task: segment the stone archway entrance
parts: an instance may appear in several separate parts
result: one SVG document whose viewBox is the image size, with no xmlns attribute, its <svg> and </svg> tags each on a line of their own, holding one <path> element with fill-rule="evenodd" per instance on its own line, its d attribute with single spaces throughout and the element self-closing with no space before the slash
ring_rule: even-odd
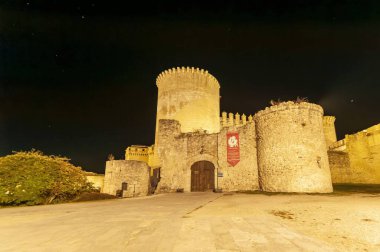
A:
<svg viewBox="0 0 380 252">
<path fill-rule="evenodd" d="M 214 180 L 215 182 L 214 175 L 215 166 L 210 162 L 208 161 L 199 161 L 194 163 L 191 167 L 191 190 L 192 192 L 196 192 L 212 190 L 214 189 Z"/>
</svg>

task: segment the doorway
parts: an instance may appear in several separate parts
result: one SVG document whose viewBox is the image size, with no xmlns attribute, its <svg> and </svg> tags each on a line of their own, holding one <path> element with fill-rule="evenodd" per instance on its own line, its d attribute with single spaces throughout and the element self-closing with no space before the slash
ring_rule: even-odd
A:
<svg viewBox="0 0 380 252">
<path fill-rule="evenodd" d="M 214 189 L 214 172 L 215 168 L 213 164 L 211 162 L 207 161 L 199 161 L 194 163 L 191 167 L 191 191 L 194 192 L 202 192 L 212 190 Z"/>
</svg>

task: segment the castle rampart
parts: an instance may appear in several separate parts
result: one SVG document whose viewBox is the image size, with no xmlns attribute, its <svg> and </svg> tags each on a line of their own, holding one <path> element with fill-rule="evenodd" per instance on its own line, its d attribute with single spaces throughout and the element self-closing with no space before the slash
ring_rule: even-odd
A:
<svg viewBox="0 0 380 252">
<path fill-rule="evenodd" d="M 161 179 L 159 183 L 158 192 L 172 192 L 182 188 L 185 191 L 190 191 L 191 175 L 190 167 L 192 162 L 204 160 L 210 161 L 215 165 L 217 165 L 217 134 L 206 134 L 202 132 L 182 133 L 179 121 L 162 119 L 159 122 L 159 129 L 160 147 L 156 150 L 161 162 Z"/>
<path fill-rule="evenodd" d="M 123 182 L 134 185 L 133 193 L 125 189 L 125 195 L 133 196 L 148 194 L 150 187 L 154 188 L 156 193 L 182 191 L 180 192 L 221 190 L 226 191 L 246 191 L 259 190 L 271 192 L 298 192 L 321 193 L 332 192 L 332 183 L 349 183 L 380 184 L 380 124 L 374 126 L 352 135 L 346 135 L 345 139 L 336 142 L 335 116 L 323 116 L 324 111 L 321 106 L 307 102 L 301 98 L 290 102 L 271 101 L 272 105 L 258 112 L 253 116 L 239 113 L 223 112 L 219 114 L 220 107 L 219 84 L 215 77 L 204 70 L 192 67 L 177 67 L 165 71 L 158 75 L 156 82 L 158 93 L 155 144 L 151 146 L 129 146 L 126 151 L 126 160 L 107 161 L 104 182 L 104 191 L 113 194 L 120 190 Z M 136 187 L 140 192 L 136 195 Z"/>
<path fill-rule="evenodd" d="M 220 128 L 227 127 L 235 126 L 237 127 L 247 125 L 245 124 L 253 122 L 253 117 L 254 116 L 250 115 L 247 117 L 244 113 L 240 116 L 239 112 L 234 115 L 233 113 L 228 113 L 228 117 L 227 114 L 227 112 L 222 112 L 222 116 L 220 118 Z"/>
<path fill-rule="evenodd" d="M 150 166 L 154 165 L 153 164 L 154 150 L 154 146 L 149 146 L 139 145 L 134 145 L 127 147 L 125 154 L 125 160 L 129 160 L 142 161 L 146 163 Z"/>
<path fill-rule="evenodd" d="M 259 189 L 258 180 L 256 141 L 255 125 L 253 121 L 248 122 L 244 125 L 225 127 L 217 134 L 208 134 L 201 131 L 197 132 L 185 133 L 181 133 L 181 126 L 178 121 L 172 120 L 160 120 L 159 135 L 162 147 L 157 150 L 161 163 L 161 180 L 159 184 L 158 192 L 172 192 L 182 188 L 186 192 L 191 191 L 191 166 L 198 161 L 209 161 L 214 167 L 214 186 L 226 191 L 251 190 L 255 190 Z M 227 132 L 237 132 L 240 137 L 240 160 L 235 166 L 231 166 L 227 161 Z M 223 175 L 218 178 L 218 173 Z"/>
<path fill-rule="evenodd" d="M 259 178 L 261 189 L 265 191 L 276 192 L 332 192 L 332 186 L 325 139 L 323 131 L 323 124 L 322 122 L 323 110 L 319 105 L 303 102 L 299 103 L 291 102 L 284 102 L 277 105 L 269 107 L 255 114 L 254 118 L 256 126 L 257 142 L 258 164 L 260 177 Z"/>
<path fill-rule="evenodd" d="M 337 139 L 335 127 L 335 119 L 337 119 L 333 116 L 323 116 L 323 126 L 326 142 L 326 144 L 328 148 L 337 141 Z"/>
<path fill-rule="evenodd" d="M 219 178 L 218 184 L 220 189 L 224 191 L 253 191 L 259 189 L 258 169 L 257 158 L 256 135 L 255 124 L 253 120 L 250 120 L 244 124 L 240 123 L 236 125 L 228 126 L 223 126 L 220 133 L 218 135 L 218 160 L 219 172 L 223 174 L 223 176 Z M 240 161 L 234 166 L 228 163 L 227 158 L 227 132 L 236 132 L 239 136 L 239 151 Z M 252 119 L 252 116 L 249 117 Z"/>
<path fill-rule="evenodd" d="M 365 130 L 350 135 L 346 135 L 345 138 L 331 145 L 329 152 L 328 151 L 333 183 L 343 183 L 366 184 L 380 184 L 380 123 Z"/>
</svg>

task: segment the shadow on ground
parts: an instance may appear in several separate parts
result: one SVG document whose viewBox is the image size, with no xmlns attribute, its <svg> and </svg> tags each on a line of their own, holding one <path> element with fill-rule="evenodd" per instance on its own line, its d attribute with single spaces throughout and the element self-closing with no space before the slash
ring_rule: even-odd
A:
<svg viewBox="0 0 380 252">
<path fill-rule="evenodd" d="M 237 191 L 237 193 L 256 194 L 269 195 L 267 196 L 278 195 L 315 195 L 338 196 L 342 196 L 356 194 L 366 194 L 364 197 L 380 197 L 380 184 L 334 184 L 333 186 L 333 190 L 335 190 L 331 193 L 295 193 L 289 192 L 291 193 L 281 192 L 274 192 L 252 191 Z M 367 194 L 370 194 L 370 196 L 367 195 Z"/>
</svg>

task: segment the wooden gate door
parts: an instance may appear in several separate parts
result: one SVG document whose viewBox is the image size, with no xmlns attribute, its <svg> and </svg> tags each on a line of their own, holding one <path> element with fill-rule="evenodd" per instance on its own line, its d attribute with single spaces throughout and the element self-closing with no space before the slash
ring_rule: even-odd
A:
<svg viewBox="0 0 380 252">
<path fill-rule="evenodd" d="M 191 191 L 195 192 L 213 190 L 214 188 L 214 166 L 211 162 L 205 161 L 201 161 L 194 163 L 191 168 Z"/>
</svg>

